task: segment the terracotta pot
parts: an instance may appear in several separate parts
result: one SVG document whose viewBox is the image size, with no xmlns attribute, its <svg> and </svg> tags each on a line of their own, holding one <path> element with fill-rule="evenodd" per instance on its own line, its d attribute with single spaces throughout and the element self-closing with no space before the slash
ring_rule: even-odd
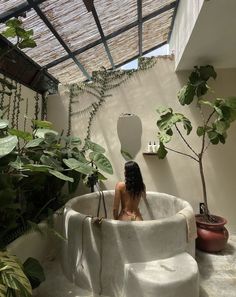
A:
<svg viewBox="0 0 236 297">
<path fill-rule="evenodd" d="M 212 215 L 216 222 L 205 222 L 204 219 L 203 215 L 199 214 L 194 217 L 196 217 L 197 231 L 198 237 L 196 240 L 196 247 L 201 250 L 208 252 L 217 252 L 222 250 L 225 248 L 229 235 L 227 229 L 223 226 L 227 223 L 226 219 L 223 218 L 219 216 Z"/>
</svg>

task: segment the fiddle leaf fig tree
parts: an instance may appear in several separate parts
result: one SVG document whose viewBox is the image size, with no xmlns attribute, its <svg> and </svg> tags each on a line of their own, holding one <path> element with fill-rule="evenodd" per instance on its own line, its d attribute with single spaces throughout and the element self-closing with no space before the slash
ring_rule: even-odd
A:
<svg viewBox="0 0 236 297">
<path fill-rule="evenodd" d="M 157 120 L 158 136 L 160 144 L 157 154 L 160 159 L 164 159 L 169 151 L 177 153 L 192 159 L 193 160 L 198 163 L 202 186 L 204 206 L 205 204 L 204 213 L 206 220 L 212 220 L 208 206 L 207 193 L 207 189 L 203 165 L 203 156 L 210 144 L 216 145 L 220 143 L 225 144 L 227 136 L 227 131 L 230 127 L 232 122 L 236 120 L 236 97 L 226 98 L 217 98 L 213 100 L 207 100 L 203 97 L 209 89 L 209 87 L 207 83 L 210 78 L 216 79 L 217 74 L 212 66 L 208 65 L 199 67 L 195 66 L 193 71 L 190 75 L 187 84 L 178 92 L 178 98 L 181 105 L 188 105 L 195 103 L 200 113 L 203 122 L 195 129 L 196 133 L 201 139 L 201 143 L 200 148 L 196 149 L 190 144 L 186 137 L 192 132 L 193 128 L 190 120 L 181 113 L 175 113 L 172 108 L 165 108 L 161 107 L 157 109 L 160 118 Z M 182 152 L 171 148 L 169 145 L 175 132 L 179 135 L 182 140 L 189 149 L 189 153 Z"/>
</svg>

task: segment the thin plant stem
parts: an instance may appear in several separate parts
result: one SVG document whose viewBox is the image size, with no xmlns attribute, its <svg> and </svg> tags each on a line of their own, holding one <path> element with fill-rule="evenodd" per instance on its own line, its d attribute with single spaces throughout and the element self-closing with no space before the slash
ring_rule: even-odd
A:
<svg viewBox="0 0 236 297">
<path fill-rule="evenodd" d="M 179 129 L 175 123 L 175 127 L 180 136 L 185 143 L 192 152 L 197 156 L 199 155 L 195 152 L 195 151 L 189 144 L 184 137 Z"/>
<path fill-rule="evenodd" d="M 186 156 L 196 161 L 197 162 L 199 162 L 199 160 L 191 155 L 184 153 L 181 152 L 171 148 L 165 146 L 165 148 L 176 153 Z"/>
</svg>

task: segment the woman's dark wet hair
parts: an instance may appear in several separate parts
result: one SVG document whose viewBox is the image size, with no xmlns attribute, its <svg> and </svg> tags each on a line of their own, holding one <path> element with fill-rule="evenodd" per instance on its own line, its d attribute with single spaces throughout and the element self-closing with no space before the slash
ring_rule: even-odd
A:
<svg viewBox="0 0 236 297">
<path fill-rule="evenodd" d="M 129 161 L 125 163 L 125 181 L 126 189 L 130 194 L 133 198 L 140 197 L 141 194 L 145 192 L 145 185 L 143 182 L 143 180 L 141 172 L 139 167 L 137 163 L 133 161 Z"/>
</svg>

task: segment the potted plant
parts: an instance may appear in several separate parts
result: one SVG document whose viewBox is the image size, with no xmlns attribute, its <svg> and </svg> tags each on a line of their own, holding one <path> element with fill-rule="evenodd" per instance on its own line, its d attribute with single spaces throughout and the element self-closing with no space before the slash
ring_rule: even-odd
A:
<svg viewBox="0 0 236 297">
<path fill-rule="evenodd" d="M 224 144 L 227 137 L 227 131 L 230 127 L 231 123 L 236 120 L 236 98 L 217 98 L 213 100 L 206 100 L 204 96 L 209 89 L 207 83 L 210 78 L 216 79 L 217 74 L 212 66 L 208 65 L 199 67 L 195 66 L 193 71 L 190 75 L 187 84 L 178 92 L 178 98 L 181 105 L 188 105 L 194 103 L 200 114 L 202 119 L 202 124 L 196 128 L 196 133 L 201 139 L 201 147 L 197 150 L 189 143 L 183 131 L 184 129 L 188 136 L 192 130 L 192 125 L 190 120 L 181 113 L 175 113 L 172 108 L 158 108 L 157 111 L 159 115 L 157 126 L 159 129 L 158 136 L 160 144 L 157 154 L 160 159 L 165 158 L 169 150 L 182 155 L 191 159 L 198 164 L 202 187 L 203 197 L 202 209 L 201 214 L 196 215 L 196 220 L 198 232 L 197 247 L 208 252 L 215 252 L 223 249 L 228 239 L 228 233 L 224 226 L 227 222 L 224 218 L 211 214 L 208 207 L 207 190 L 207 186 L 204 171 L 204 155 L 210 144 L 216 145 L 220 143 Z M 171 140 L 174 133 L 177 133 L 189 149 L 189 153 L 182 152 L 168 147 L 168 144 Z M 182 125 L 182 131 L 179 125 Z"/>
</svg>

